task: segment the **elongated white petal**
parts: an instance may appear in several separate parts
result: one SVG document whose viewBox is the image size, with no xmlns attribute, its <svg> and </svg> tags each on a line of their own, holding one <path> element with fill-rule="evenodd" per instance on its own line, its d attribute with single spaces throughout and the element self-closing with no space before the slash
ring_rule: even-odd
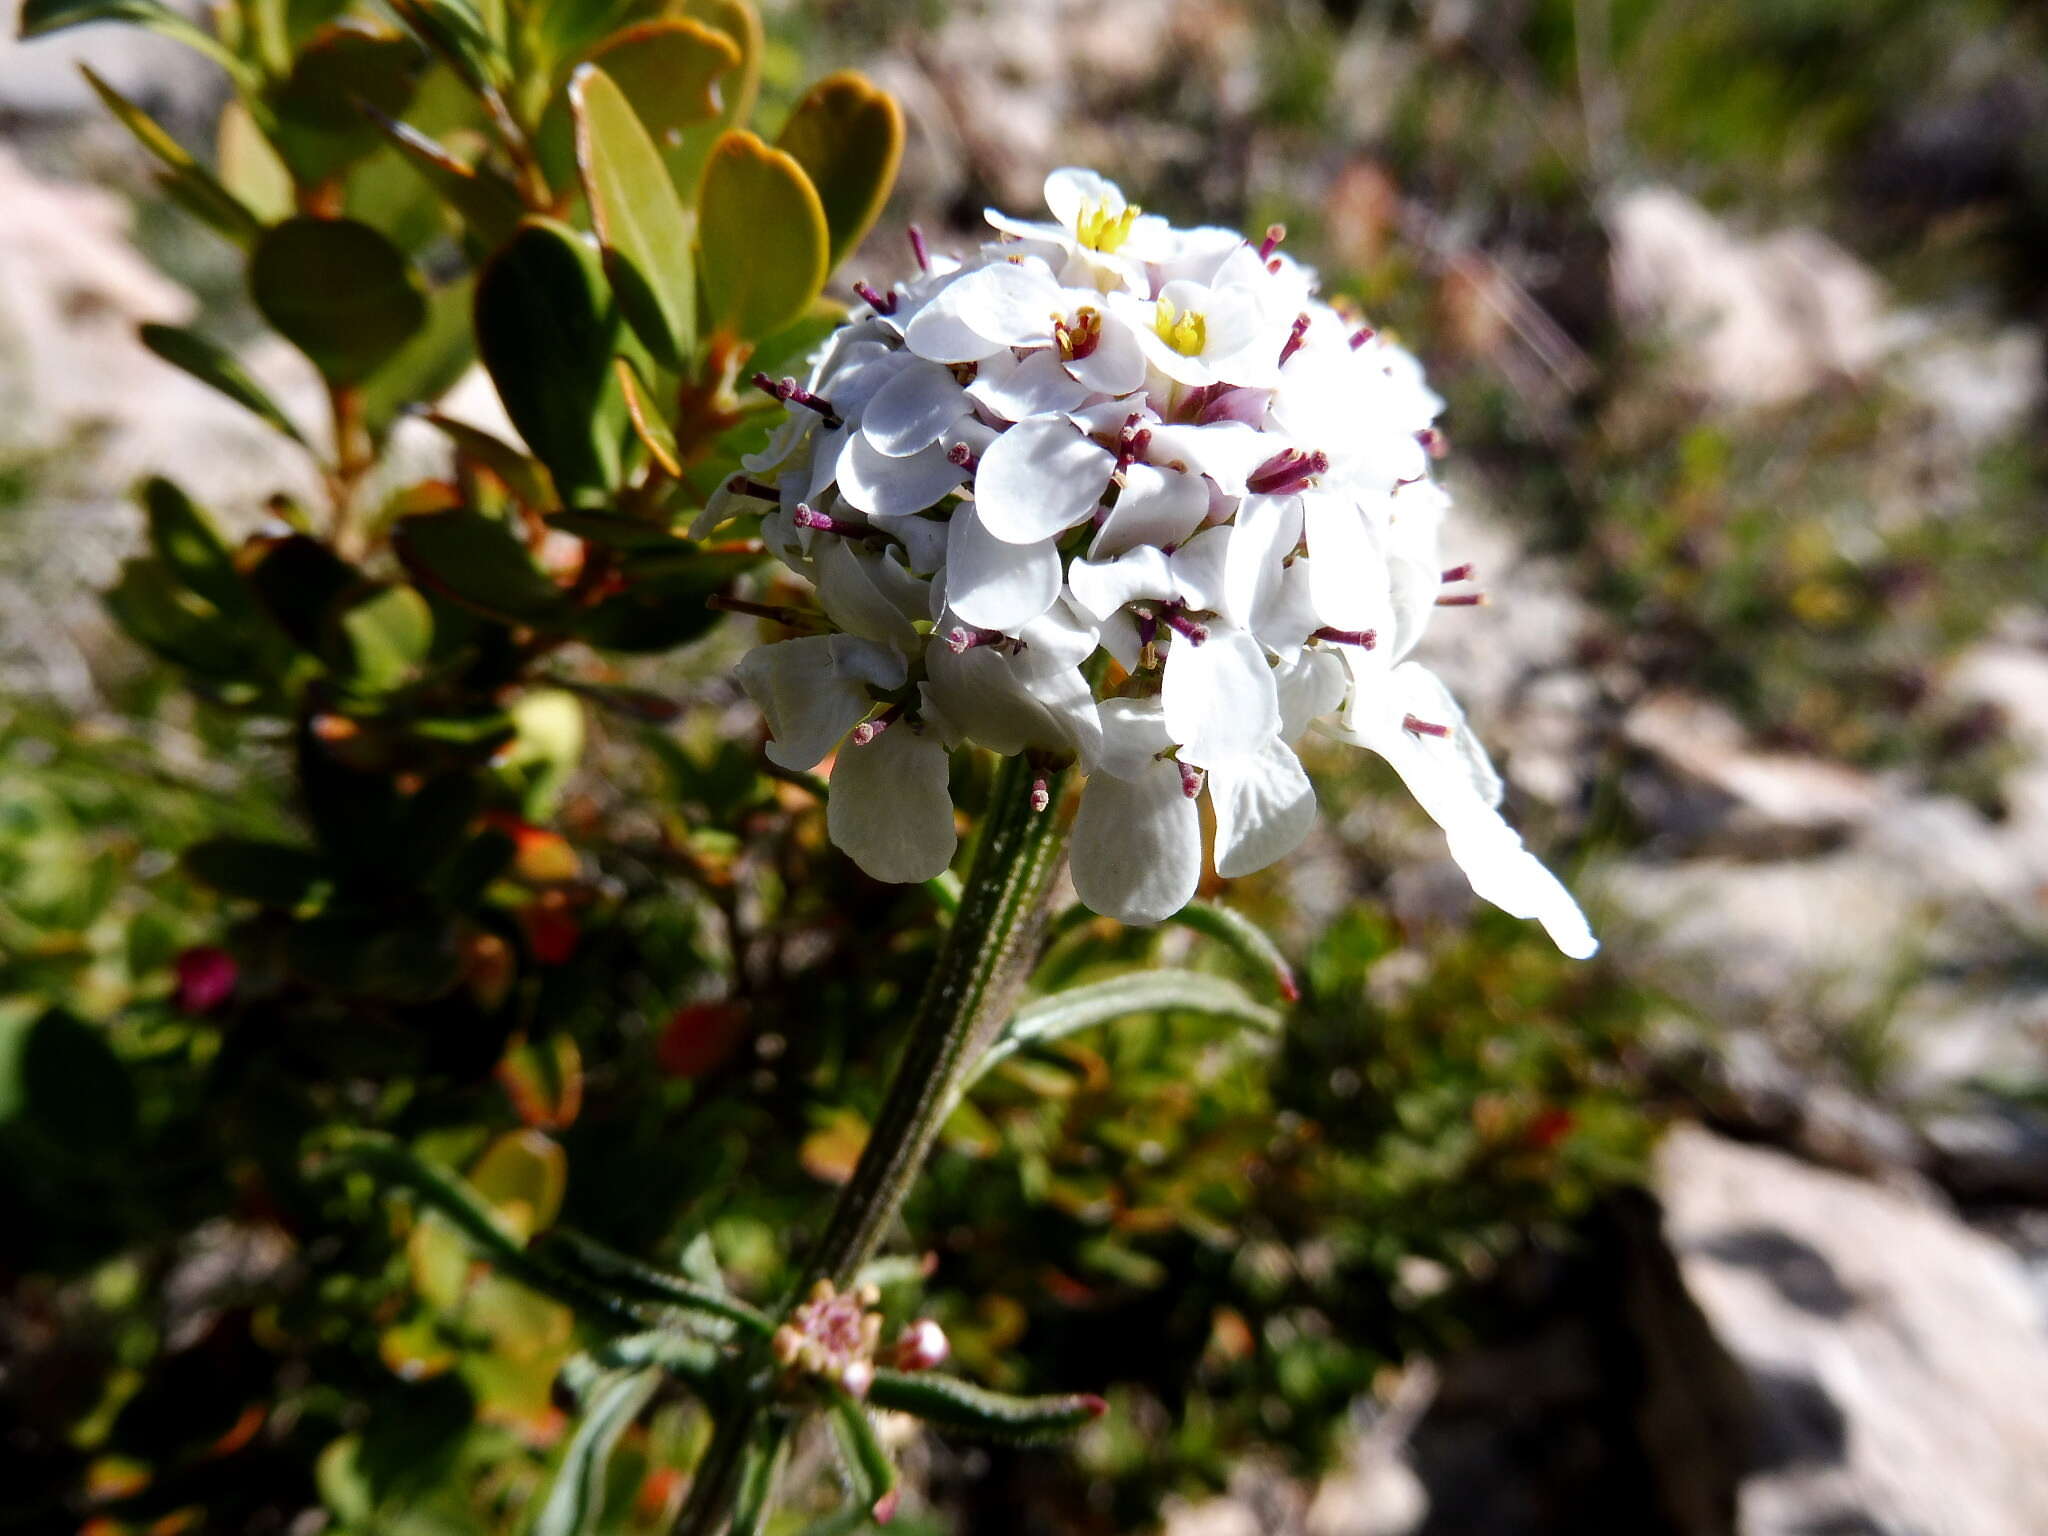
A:
<svg viewBox="0 0 2048 1536">
<path fill-rule="evenodd" d="M 851 540 L 829 535 L 821 535 L 813 551 L 813 571 L 821 606 L 836 625 L 850 633 L 909 652 L 922 646 L 912 621 L 925 616 L 930 603 L 927 585 L 894 559 Z"/>
<path fill-rule="evenodd" d="M 1019 545 L 1047 539 L 1086 519 L 1098 503 L 1115 462 L 1113 455 L 1090 441 L 1062 415 L 1023 420 L 1000 437 L 985 451 L 975 477 L 975 500 L 982 522 L 996 538 Z"/>
<path fill-rule="evenodd" d="M 1090 909 L 1128 924 L 1156 923 L 1181 909 L 1196 894 L 1201 868 L 1200 821 L 1197 804 L 1184 794 L 1179 768 L 1172 761 L 1152 761 L 1132 779 L 1101 772 L 1091 775 L 1084 788 L 1072 835 L 1071 871 L 1077 895 Z"/>
<path fill-rule="evenodd" d="M 1049 340 L 1051 315 L 1061 306 L 1059 286 L 1042 262 L 1028 260 L 998 261 L 957 278 L 926 305 L 904 331 L 905 345 L 918 356 L 937 363 L 977 362 L 1011 346 Z"/>
<path fill-rule="evenodd" d="M 1247 477 L 1278 450 L 1273 439 L 1252 426 L 1236 421 L 1221 421 L 1206 425 L 1162 425 L 1153 427 L 1151 442 L 1146 457 L 1151 464 L 1176 466 L 1207 475 L 1232 497 L 1245 495 Z"/>
<path fill-rule="evenodd" d="M 1238 511 L 1225 569 L 1222 611 L 1239 627 L 1258 629 L 1262 618 L 1277 598 L 1285 570 L 1284 562 L 1300 543 L 1303 520 L 1300 497 L 1255 496 L 1245 498 Z"/>
<path fill-rule="evenodd" d="M 1385 562 L 1365 516 L 1352 502 L 1329 493 L 1311 492 L 1301 496 L 1308 552 L 1312 562 L 1311 599 L 1323 624 L 1345 631 L 1366 630 L 1385 623 L 1388 615 L 1385 597 L 1387 579 Z"/>
<path fill-rule="evenodd" d="M 1491 809 L 1447 830 L 1450 851 L 1477 895 L 1517 917 L 1538 920 L 1561 952 L 1574 959 L 1590 958 L 1600 947 L 1583 913 L 1566 887 L 1525 847 L 1520 837 Z"/>
<path fill-rule="evenodd" d="M 1010 632 L 1046 613 L 1060 597 L 1063 576 L 1057 549 L 1050 539 L 1026 546 L 993 538 L 972 508 L 957 511 L 950 524 L 945 587 L 947 601 L 963 620 L 978 627 Z"/>
<path fill-rule="evenodd" d="M 949 791 L 947 752 L 938 738 L 900 720 L 864 745 L 846 744 L 834 760 L 826 823 L 831 841 L 873 878 L 900 884 L 927 880 L 945 871 L 958 848 Z"/>
<path fill-rule="evenodd" d="M 1166 659 L 1161 697 L 1169 736 L 1186 750 L 1192 762 L 1204 763 L 1252 752 L 1277 734 L 1280 724 L 1276 683 L 1262 648 L 1245 632 L 1216 626 L 1200 646 L 1177 636 Z"/>
<path fill-rule="evenodd" d="M 1171 597 L 1175 589 L 1167 559 L 1159 549 L 1147 544 L 1109 561 L 1075 559 L 1068 568 L 1068 588 L 1076 605 L 1100 622 L 1128 603 L 1144 599 L 1163 600 Z"/>
<path fill-rule="evenodd" d="M 1207 766 L 1207 787 L 1216 820 L 1215 865 L 1218 876 L 1234 878 L 1260 870 L 1295 850 L 1307 836 L 1314 822 L 1316 800 L 1311 783 L 1292 749 L 1278 740 L 1269 740 L 1257 753 L 1219 760 Z"/>
<path fill-rule="evenodd" d="M 931 507 L 966 478 L 966 470 L 950 461 L 943 446 L 937 443 L 906 457 L 886 456 L 856 432 L 841 455 L 836 479 L 839 491 L 849 505 L 874 517 L 904 517 Z"/>
<path fill-rule="evenodd" d="M 879 453 L 899 459 L 931 446 L 956 421 L 970 412 L 973 404 L 948 369 L 938 364 L 921 362 L 905 368 L 875 393 L 859 420 L 863 436 Z"/>
<path fill-rule="evenodd" d="M 891 648 L 849 635 L 803 637 L 755 647 L 738 664 L 737 677 L 766 719 L 772 736 L 766 755 L 780 766 L 805 771 L 823 759 L 844 735 L 868 713 L 873 703 L 869 683 L 885 689 L 902 686 L 908 671 L 902 656 Z"/>
</svg>

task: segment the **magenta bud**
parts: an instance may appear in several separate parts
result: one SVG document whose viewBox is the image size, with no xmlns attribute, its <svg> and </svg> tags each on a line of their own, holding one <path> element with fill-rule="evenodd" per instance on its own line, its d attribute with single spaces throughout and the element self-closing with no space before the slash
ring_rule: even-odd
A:
<svg viewBox="0 0 2048 1536">
<path fill-rule="evenodd" d="M 184 950 L 174 961 L 175 982 L 174 1003 L 179 1012 L 193 1017 L 214 1012 L 231 998 L 238 980 L 239 968 L 233 956 L 224 949 L 212 946 L 200 946 Z"/>
<path fill-rule="evenodd" d="M 932 1369 L 944 1362 L 950 1354 L 950 1343 L 939 1323 L 927 1318 L 916 1320 L 906 1325 L 895 1346 L 895 1362 L 898 1368 L 909 1371 Z"/>
</svg>

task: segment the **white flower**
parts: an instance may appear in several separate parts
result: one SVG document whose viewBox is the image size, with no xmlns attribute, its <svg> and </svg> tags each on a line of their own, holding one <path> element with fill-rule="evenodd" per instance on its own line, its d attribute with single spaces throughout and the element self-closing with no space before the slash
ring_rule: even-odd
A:
<svg viewBox="0 0 2048 1536">
<path fill-rule="evenodd" d="M 758 513 L 763 543 L 816 589 L 821 633 L 758 648 L 739 673 L 768 720 L 774 761 L 805 768 L 836 752 L 827 829 L 877 879 L 927 879 L 955 856 L 947 754 L 962 745 L 1079 767 L 1085 777 L 1072 839 L 1072 879 L 1085 904 L 1127 922 L 1160 921 L 1192 899 L 1202 877 L 1204 795 L 1215 824 L 1211 860 L 1223 879 L 1259 870 L 1298 847 L 1314 826 L 1316 795 L 1294 747 L 1310 728 L 1385 756 L 1446 839 L 1478 895 L 1542 924 L 1568 954 L 1595 947 L 1577 905 L 1500 817 L 1501 783 L 1453 699 L 1411 655 L 1444 598 L 1438 545 L 1447 498 L 1430 477 L 1441 407 L 1411 356 L 1316 298 L 1314 274 L 1277 251 L 1279 230 L 1257 246 L 1224 229 L 1174 230 L 1094 174 L 1067 168 L 1046 181 L 1050 223 L 988 215 L 1004 236 L 961 264 L 920 255 L 922 274 L 879 295 L 824 347 L 807 380 L 756 380 L 789 406 L 790 416 L 740 477 L 711 496 L 694 532 Z"/>
</svg>

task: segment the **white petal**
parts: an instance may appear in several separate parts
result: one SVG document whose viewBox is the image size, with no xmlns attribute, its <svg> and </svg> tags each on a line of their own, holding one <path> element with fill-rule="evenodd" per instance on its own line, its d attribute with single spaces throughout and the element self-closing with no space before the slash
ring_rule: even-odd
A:
<svg viewBox="0 0 2048 1536">
<path fill-rule="evenodd" d="M 841 455 L 836 479 L 841 494 L 850 506 L 876 517 L 904 517 L 931 507 L 966 478 L 966 471 L 949 460 L 945 447 L 937 443 L 906 457 L 889 457 L 878 450 L 860 434 L 854 435 Z"/>
<path fill-rule="evenodd" d="M 1175 466 L 1204 473 L 1232 496 L 1245 495 L 1247 477 L 1282 446 L 1271 436 L 1241 422 L 1227 421 L 1204 425 L 1154 425 L 1147 459 L 1154 464 Z"/>
<path fill-rule="evenodd" d="M 1157 548 L 1146 544 L 1108 561 L 1073 559 L 1068 568 L 1068 587 L 1077 606 L 1097 620 L 1104 620 L 1130 602 L 1143 599 L 1166 600 L 1174 595 L 1175 587 L 1166 556 Z"/>
<path fill-rule="evenodd" d="M 1345 631 L 1369 629 L 1387 622 L 1387 567 L 1366 518 L 1355 505 L 1336 495 L 1311 491 L 1302 496 L 1305 535 L 1312 564 L 1311 596 L 1318 616 L 1324 624 Z"/>
<path fill-rule="evenodd" d="M 846 744 L 834 761 L 826 821 L 831 840 L 872 878 L 901 884 L 926 880 L 946 871 L 958 847 L 948 785 L 948 756 L 939 739 L 900 719 L 865 745 Z"/>
<path fill-rule="evenodd" d="M 929 603 L 927 584 L 915 577 L 897 561 L 851 540 L 826 534 L 813 547 L 813 574 L 821 606 L 832 621 L 845 631 L 907 651 L 916 649 L 921 645 L 912 621 L 925 616 Z"/>
<path fill-rule="evenodd" d="M 1089 517 L 1106 487 L 1115 457 L 1086 438 L 1063 416 L 1025 419 L 1000 436 L 983 455 L 975 476 L 975 502 L 989 532 L 998 538 L 1022 545 L 1049 538 Z"/>
<path fill-rule="evenodd" d="M 1329 649 L 1313 648 L 1300 651 L 1291 661 L 1284 661 L 1274 669 L 1282 721 L 1281 739 L 1290 742 L 1297 740 L 1312 721 L 1335 710 L 1342 702 L 1350 682 L 1341 659 Z"/>
<path fill-rule="evenodd" d="M 1124 471 L 1124 481 L 1115 502 L 1089 549 L 1090 559 L 1105 559 L 1141 544 L 1169 547 L 1184 543 L 1201 524 L 1208 511 L 1208 492 L 1198 475 L 1133 463 Z"/>
<path fill-rule="evenodd" d="M 1204 763 L 1256 751 L 1278 734 L 1280 723 L 1276 683 L 1262 648 L 1245 632 L 1214 626 L 1204 644 L 1192 645 L 1183 637 L 1176 637 L 1167 656 L 1161 697 L 1169 736 L 1196 762 Z"/>
<path fill-rule="evenodd" d="M 1092 692 L 1077 668 L 1029 672 L 1021 664 L 1025 657 L 1005 655 L 993 647 L 979 646 L 958 654 L 936 636 L 927 646 L 928 687 L 951 722 L 963 737 L 1006 756 L 1034 748 L 1076 755 L 1087 765 L 1098 755 L 1101 731 Z"/>
<path fill-rule="evenodd" d="M 757 647 L 742 658 L 736 670 L 740 683 L 765 716 L 772 736 L 766 754 L 776 764 L 799 771 L 815 766 L 872 707 L 869 683 L 885 689 L 900 687 L 908 674 L 902 656 L 893 650 L 851 635 L 801 637 Z"/>
<path fill-rule="evenodd" d="M 920 515 L 890 520 L 887 531 L 903 544 L 908 569 L 921 576 L 931 576 L 943 565 L 950 526 L 944 521 Z"/>
<path fill-rule="evenodd" d="M 1028 259 L 996 262 L 968 273 L 949 285 L 922 309 L 905 331 L 905 345 L 918 356 L 940 363 L 978 361 L 1008 347 L 1049 340 L 1051 316 L 1060 308 L 1060 287 L 1042 262 Z"/>
<path fill-rule="evenodd" d="M 1224 759 L 1208 765 L 1207 786 L 1216 820 L 1215 863 L 1217 875 L 1233 879 L 1265 867 L 1297 849 L 1313 826 L 1316 802 L 1313 788 L 1294 751 L 1276 739 L 1256 754 Z"/>
<path fill-rule="evenodd" d="M 1198 806 L 1184 794 L 1178 766 L 1170 761 L 1153 761 L 1133 780 L 1097 772 L 1085 784 L 1072 835 L 1071 872 L 1077 895 L 1092 910 L 1130 924 L 1154 923 L 1180 910 L 1196 894 L 1201 868 L 1200 823 Z"/>
<path fill-rule="evenodd" d="M 1255 628 L 1278 595 L 1287 559 L 1299 545 L 1303 523 L 1300 497 L 1253 496 L 1245 498 L 1239 509 L 1224 575 L 1224 599 L 1220 609 L 1239 627 Z"/>
<path fill-rule="evenodd" d="M 1069 229 L 1074 228 L 1084 213 L 1098 208 L 1113 216 L 1121 214 L 1127 206 L 1124 196 L 1115 183 L 1091 170 L 1078 167 L 1060 167 L 1048 174 L 1043 185 L 1043 194 L 1048 208 L 1061 225 Z"/>
<path fill-rule="evenodd" d="M 1155 758 L 1172 747 L 1159 698 L 1113 697 L 1102 702 L 1099 713 L 1103 736 L 1103 771 L 1124 778 L 1141 777 Z"/>
<path fill-rule="evenodd" d="M 1144 382 L 1146 365 L 1144 352 L 1127 324 L 1113 314 L 1104 313 L 1099 295 L 1089 306 L 1102 315 L 1100 335 L 1096 346 L 1087 356 L 1069 359 L 1063 364 L 1067 372 L 1091 391 L 1120 396 L 1140 388 Z"/>
<path fill-rule="evenodd" d="M 1177 594 L 1189 608 L 1221 613 L 1234 624 L 1236 618 L 1225 611 L 1224 605 L 1227 570 L 1238 532 L 1234 527 L 1223 525 L 1204 528 L 1171 554 L 1168 564 Z"/>
<path fill-rule="evenodd" d="M 1016 423 L 1032 416 L 1075 410 L 1088 401 L 1092 392 L 1061 367 L 1056 352 L 1048 347 L 1028 354 L 1020 363 L 1007 350 L 987 360 L 966 393 L 993 417 Z"/>
<path fill-rule="evenodd" d="M 1573 959 L 1588 959 L 1599 946 L 1578 904 L 1561 881 L 1535 857 L 1496 812 L 1488 811 L 1448 830 L 1450 851 L 1477 895 L 1519 918 L 1538 920 L 1560 950 Z"/>
<path fill-rule="evenodd" d="M 965 622 L 980 627 L 1010 632 L 1047 612 L 1058 599 L 1063 582 L 1059 553 L 1050 539 L 1034 544 L 1018 544 L 994 538 L 971 508 L 957 510 L 950 525 L 946 573 L 946 599 Z"/>
<path fill-rule="evenodd" d="M 972 410 L 971 402 L 948 369 L 936 363 L 918 362 L 904 369 L 874 394 L 860 417 L 860 432 L 883 455 L 900 459 L 934 444 L 951 424 Z"/>
</svg>

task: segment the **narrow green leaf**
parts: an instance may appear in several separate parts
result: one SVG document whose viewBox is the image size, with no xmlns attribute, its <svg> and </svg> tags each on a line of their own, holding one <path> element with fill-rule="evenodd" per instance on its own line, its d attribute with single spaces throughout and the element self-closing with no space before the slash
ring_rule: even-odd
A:
<svg viewBox="0 0 2048 1536">
<path fill-rule="evenodd" d="M 495 475 L 525 506 L 541 511 L 560 504 L 546 467 L 495 436 L 469 424 L 429 410 L 420 417 L 448 435 L 458 455 Z"/>
<path fill-rule="evenodd" d="M 705 171 L 699 203 L 700 264 L 707 310 L 715 328 L 741 339 L 760 340 L 797 321 L 821 291 L 829 270 L 829 232 L 818 194 L 795 159 L 744 131 L 727 131 L 714 145 Z"/>
<path fill-rule="evenodd" d="M 699 1282 L 632 1258 L 572 1229 L 562 1228 L 551 1234 L 547 1249 L 550 1261 L 592 1283 L 633 1299 L 702 1313 L 765 1338 L 774 1332 L 774 1320 L 746 1303 Z"/>
<path fill-rule="evenodd" d="M 163 559 L 137 557 L 124 562 L 119 579 L 104 599 L 110 613 L 128 636 L 169 661 L 213 683 L 244 681 L 253 685 L 265 674 L 258 658 L 251 653 L 244 636 L 223 619 L 219 611 L 197 596 Z"/>
<path fill-rule="evenodd" d="M 1101 1397 L 1085 1394 L 1021 1397 L 985 1389 L 955 1377 L 934 1372 L 906 1372 L 880 1368 L 867 1396 L 873 1406 L 910 1414 L 944 1430 L 1016 1442 L 1028 1442 L 1059 1438 L 1099 1418 L 1107 1406 Z"/>
<path fill-rule="evenodd" d="M 511 63 L 491 37 L 480 14 L 465 0 L 389 0 L 391 9 L 478 95 L 494 102 L 511 74 Z"/>
<path fill-rule="evenodd" d="M 514 426 L 551 473 L 559 493 L 572 505 L 602 500 L 619 479 L 625 411 L 613 367 L 620 331 L 618 312 L 595 251 L 573 231 L 557 223 L 537 219 L 526 222 L 483 271 L 476 293 L 475 328 L 480 354 Z"/>
<path fill-rule="evenodd" d="M 295 209 L 296 199 L 291 173 L 245 103 L 237 97 L 224 104 L 216 134 L 216 160 L 220 182 L 265 225 L 287 219 Z"/>
<path fill-rule="evenodd" d="M 1073 989 L 1025 1005 L 1012 1018 L 977 1068 L 977 1076 L 1021 1049 L 1041 1045 L 1087 1028 L 1136 1014 L 1166 1012 L 1188 1013 L 1228 1019 L 1268 1034 L 1277 1033 L 1284 1022 L 1278 1011 L 1257 1002 L 1233 983 L 1215 976 L 1183 970 L 1162 969 L 1128 974 Z"/>
<path fill-rule="evenodd" d="M 516 188 L 507 178 L 487 166 L 470 166 L 443 145 L 409 124 L 373 113 L 373 119 L 410 167 L 417 171 L 458 216 L 483 251 L 494 251 L 513 235 L 526 211 Z"/>
<path fill-rule="evenodd" d="M 789 1449 L 789 1427 L 786 1421 L 773 1418 L 756 1430 L 745 1452 L 728 1536 L 761 1536 L 772 1503 L 773 1492 Z"/>
<path fill-rule="evenodd" d="M 696 301 L 691 225 L 679 202 L 656 144 L 621 89 L 595 64 L 578 67 L 567 91 L 574 119 L 577 164 L 611 282 L 627 321 L 661 366 L 673 372 L 681 371 L 695 347 Z"/>
<path fill-rule="evenodd" d="M 167 324 L 143 323 L 139 333 L 144 345 L 159 357 L 205 383 L 263 419 L 274 428 L 310 450 L 311 445 L 290 418 L 230 352 L 195 332 Z"/>
<path fill-rule="evenodd" d="M 122 95 L 87 66 L 81 64 L 80 71 L 108 109 L 165 168 L 162 186 L 180 205 L 234 243 L 246 247 L 256 242 L 264 227 L 250 210 L 142 109 Z"/>
<path fill-rule="evenodd" d="M 711 1341 L 669 1328 L 616 1337 L 592 1348 L 591 1359 L 599 1367 L 617 1369 L 639 1369 L 655 1367 L 685 1382 L 701 1394 L 717 1392 L 728 1356 Z"/>
<path fill-rule="evenodd" d="M 830 1424 L 848 1471 L 855 1499 L 880 1523 L 886 1523 L 893 1517 L 898 1499 L 896 1466 L 883 1446 L 864 1407 L 841 1387 L 828 1383 L 822 1384 Z"/>
<path fill-rule="evenodd" d="M 534 564 L 526 548 L 505 525 L 465 509 L 401 517 L 392 528 L 392 544 L 405 568 L 426 586 L 466 608 L 508 623 L 540 626 L 558 622 L 566 613 L 566 600 L 561 590 Z"/>
<path fill-rule="evenodd" d="M 140 490 L 152 546 L 159 558 L 192 590 L 235 621 L 253 615 L 255 606 L 249 589 L 235 565 L 233 554 L 221 534 L 202 510 L 174 483 L 162 477 L 151 477 Z"/>
<path fill-rule="evenodd" d="M 854 71 L 840 71 L 818 81 L 794 109 L 776 143 L 801 165 L 819 195 L 830 233 L 828 264 L 835 267 L 861 240 L 878 217 L 895 180 L 904 140 L 903 116 L 894 98 Z"/>
<path fill-rule="evenodd" d="M 73 27 L 98 22 L 123 22 L 150 30 L 195 49 L 224 68 L 238 83 L 246 87 L 254 84 L 249 68 L 222 43 L 160 0 L 24 0 L 20 10 L 19 36 L 26 41 Z"/>
<path fill-rule="evenodd" d="M 417 589 L 403 584 L 378 589 L 349 604 L 336 618 L 349 682 L 353 687 L 375 695 L 396 690 L 417 679 L 432 649 L 434 627 L 431 607 Z"/>
<path fill-rule="evenodd" d="M 552 1486 L 532 1528 L 532 1536 L 596 1536 L 604 1510 L 607 1465 L 620 1439 L 652 1398 L 662 1379 L 658 1370 L 613 1373 L 601 1379 L 587 1395 L 579 1421 L 564 1450 Z"/>
<path fill-rule="evenodd" d="M 683 474 L 678 445 L 671 429 L 656 405 L 653 390 L 643 379 L 640 371 L 629 357 L 623 355 L 614 361 L 619 384 L 634 434 L 654 462 L 670 476 L 679 478 Z"/>
<path fill-rule="evenodd" d="M 259 239 L 250 262 L 249 287 L 259 311 L 282 334 L 310 358 L 332 385 L 359 384 L 403 347 L 429 318 L 427 300 L 413 265 L 387 238 L 365 223 L 344 219 L 323 219 L 300 216 L 273 227 Z"/>
<path fill-rule="evenodd" d="M 1256 970 L 1270 978 L 1283 1001 L 1291 1003 L 1299 1000 L 1300 993 L 1292 968 L 1277 944 L 1263 929 L 1239 912 L 1219 904 L 1192 902 L 1167 920 L 1226 945 Z"/>
</svg>

